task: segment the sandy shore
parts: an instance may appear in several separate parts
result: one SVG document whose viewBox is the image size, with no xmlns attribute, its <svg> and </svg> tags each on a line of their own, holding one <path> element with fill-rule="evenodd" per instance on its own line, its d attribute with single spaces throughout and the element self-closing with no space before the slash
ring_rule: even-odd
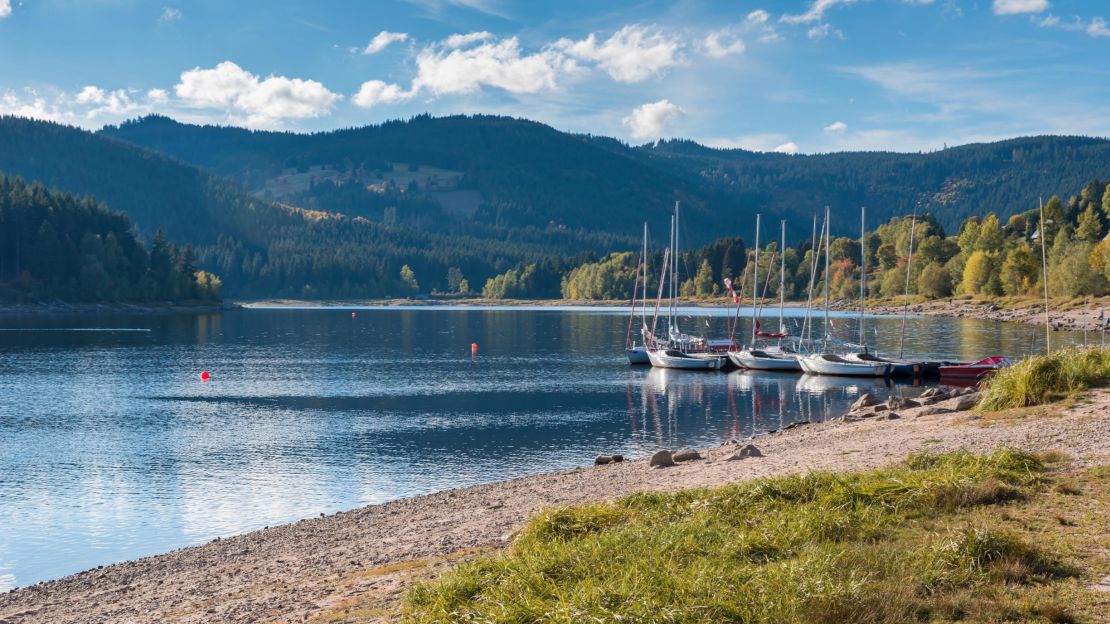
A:
<svg viewBox="0 0 1110 624">
<path fill-rule="evenodd" d="M 765 457 L 727 461 L 737 447 L 730 443 L 703 452 L 705 459 L 663 469 L 650 469 L 645 459 L 542 475 L 437 493 L 276 527 L 136 561 L 107 566 L 0 595 L 0 622 L 262 622 L 342 621 L 355 604 L 361 621 L 392 621 L 410 571 L 422 567 L 427 575 L 447 565 L 444 558 L 500 546 L 531 514 L 545 507 L 616 497 L 640 490 L 666 490 L 720 484 L 770 475 L 817 469 L 863 469 L 889 464 L 920 448 L 937 451 L 963 448 L 984 452 L 1004 444 L 1032 450 L 1059 449 L 1085 464 L 1110 464 L 1110 390 L 1102 389 L 1070 407 L 1049 407 L 1023 411 L 1019 417 L 980 417 L 967 411 L 922 415 L 922 411 L 955 406 L 958 397 L 929 407 L 898 410 L 900 419 L 885 419 L 885 415 L 802 426 L 756 439 Z"/>
<path fill-rule="evenodd" d="M 968 300 L 956 300 L 952 301 L 935 301 L 908 305 L 908 313 L 915 316 L 938 316 L 954 318 L 970 318 L 995 321 L 1018 322 L 1040 325 L 1044 325 L 1045 319 L 1043 303 L 1029 303 L 1022 307 L 1010 308 L 1000 307 L 988 301 Z M 1102 306 L 1109 302 L 1101 301 L 1096 304 L 1064 310 L 1050 310 L 1049 323 L 1055 330 L 1096 331 L 1107 326 L 1099 318 L 1102 313 Z M 876 314 L 900 315 L 904 312 L 902 306 L 877 306 L 868 308 L 868 312 Z M 1106 315 L 1110 318 L 1110 310 Z"/>
</svg>

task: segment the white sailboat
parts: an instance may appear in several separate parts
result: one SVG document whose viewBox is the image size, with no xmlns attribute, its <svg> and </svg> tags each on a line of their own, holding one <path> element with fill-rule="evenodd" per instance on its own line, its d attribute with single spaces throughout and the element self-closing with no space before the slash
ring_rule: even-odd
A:
<svg viewBox="0 0 1110 624">
<path fill-rule="evenodd" d="M 781 253 L 785 246 L 785 220 L 781 224 L 779 256 L 783 258 L 780 265 L 780 282 L 779 291 L 780 297 L 779 332 L 773 333 L 761 332 L 756 309 L 756 291 L 758 280 L 753 278 L 752 318 L 753 322 L 752 345 L 747 348 L 730 351 L 728 355 L 730 361 L 738 367 L 756 370 L 781 371 L 802 371 L 796 354 L 783 350 L 781 340 L 786 337 L 784 322 L 784 260 L 785 254 Z M 756 223 L 756 232 L 755 261 L 753 265 L 753 277 L 758 275 L 759 240 L 761 215 L 757 214 Z M 756 341 L 759 337 L 779 339 L 779 345 L 767 348 L 757 348 Z"/>
<path fill-rule="evenodd" d="M 825 276 L 824 280 L 825 316 L 825 333 L 822 352 L 798 358 L 799 364 L 806 373 L 824 375 L 882 377 L 889 375 L 892 365 L 885 362 L 870 362 L 853 360 L 830 351 L 829 346 L 832 341 L 829 313 L 829 283 L 830 271 L 829 244 L 830 240 L 829 227 L 825 227 Z M 830 211 L 826 206 L 826 224 L 829 224 Z"/>
</svg>

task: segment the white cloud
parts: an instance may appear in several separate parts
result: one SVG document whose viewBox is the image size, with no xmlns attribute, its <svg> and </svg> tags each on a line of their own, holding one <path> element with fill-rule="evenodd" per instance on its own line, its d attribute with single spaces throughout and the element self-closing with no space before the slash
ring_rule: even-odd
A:
<svg viewBox="0 0 1110 624">
<path fill-rule="evenodd" d="M 834 133 L 844 132 L 847 128 L 847 124 L 842 121 L 837 121 L 823 128 L 825 132 Z"/>
<path fill-rule="evenodd" d="M 798 147 L 796 143 L 792 142 L 786 142 L 775 147 L 773 151 L 777 153 L 781 153 L 793 155 L 798 152 Z"/>
<path fill-rule="evenodd" d="M 494 38 L 493 34 L 487 31 L 481 31 L 479 32 L 473 32 L 465 34 L 453 34 L 443 41 L 443 45 L 448 48 L 461 48 L 477 42 L 484 42 Z"/>
<path fill-rule="evenodd" d="M 316 81 L 272 75 L 262 80 L 230 61 L 225 61 L 210 69 L 195 68 L 182 73 L 173 91 L 185 106 L 196 108 L 223 108 L 230 114 L 247 114 L 246 124 L 256 126 L 274 125 L 284 119 L 316 117 L 326 114 L 340 97 Z"/>
<path fill-rule="evenodd" d="M 628 117 L 623 118 L 622 124 L 629 129 L 631 136 L 636 139 L 646 139 L 657 138 L 661 136 L 667 123 L 684 115 L 685 111 L 665 98 L 656 102 L 644 104 L 635 108 Z"/>
<path fill-rule="evenodd" d="M 166 23 L 177 21 L 183 18 L 183 14 L 179 9 L 167 6 L 163 8 L 159 21 Z"/>
<path fill-rule="evenodd" d="M 366 55 L 375 54 L 382 51 L 392 43 L 403 42 L 408 39 L 408 34 L 404 33 L 385 31 L 383 30 L 373 38 L 363 50 L 362 53 Z"/>
<path fill-rule="evenodd" d="M 378 104 L 392 104 L 410 99 L 415 94 L 405 91 L 395 84 L 388 84 L 379 80 L 370 80 L 362 84 L 359 90 L 352 98 L 352 102 L 358 106 L 365 108 L 370 108 Z"/>
<path fill-rule="evenodd" d="M 555 47 L 576 59 L 595 62 L 613 78 L 619 82 L 632 83 L 644 80 L 682 62 L 679 53 L 682 44 L 675 38 L 666 35 L 654 27 L 631 25 L 622 28 L 601 44 L 592 32 L 586 39 L 578 41 L 562 39 L 555 43 Z"/>
<path fill-rule="evenodd" d="M 60 109 L 56 104 L 49 104 L 47 99 L 32 89 L 26 89 L 23 96 L 9 90 L 0 94 L 0 114 L 57 122 L 72 122 L 72 114 Z"/>
<path fill-rule="evenodd" d="M 747 14 L 745 22 L 750 25 L 761 25 L 766 23 L 770 20 L 770 15 L 766 10 L 760 9 L 756 9 Z"/>
<path fill-rule="evenodd" d="M 83 88 L 74 99 L 77 104 L 86 105 L 85 118 L 92 119 L 106 115 L 118 117 L 147 112 L 150 108 L 133 100 L 128 90 L 120 89 L 109 91 L 91 85 Z"/>
<path fill-rule="evenodd" d="M 532 54 L 522 54 L 518 39 L 514 37 L 494 42 L 487 42 L 469 48 L 449 49 L 426 48 L 417 55 L 417 75 L 410 90 L 414 93 L 426 90 L 436 95 L 470 93 L 484 86 L 496 87 L 515 94 L 539 92 L 554 89 L 560 74 L 574 69 L 573 61 L 569 61 L 553 50 L 545 50 Z"/>
<path fill-rule="evenodd" d="M 811 27 L 807 32 L 807 36 L 809 39 L 817 41 L 825 39 L 831 35 L 835 35 L 837 38 L 844 39 L 843 33 L 839 29 L 833 28 L 828 22 Z"/>
<path fill-rule="evenodd" d="M 703 42 L 703 47 L 706 54 L 711 57 L 716 58 L 722 58 L 733 55 L 742 54 L 745 50 L 745 45 L 741 38 L 735 35 L 728 29 L 724 29 L 707 34 Z"/>
<path fill-rule="evenodd" d="M 808 10 L 801 14 L 785 14 L 780 17 L 780 21 L 786 23 L 794 24 L 816 22 L 821 22 L 826 11 L 835 6 L 853 4 L 857 0 L 813 0 Z M 995 0 L 996 4 L 1000 0 Z"/>
<path fill-rule="evenodd" d="M 1048 0 L 993 0 L 993 12 L 997 15 L 1005 15 L 1031 13 L 1039 13 L 1049 8 L 1049 4 Z"/>
<path fill-rule="evenodd" d="M 0 0 L 0 18 L 8 17 L 11 13 L 12 9 L 10 0 Z"/>
<path fill-rule="evenodd" d="M 147 93 L 147 98 L 152 102 L 156 104 L 166 104 L 169 100 L 168 92 L 163 89 L 150 89 Z"/>
<path fill-rule="evenodd" d="M 1105 19 L 1101 17 L 1093 17 L 1088 22 L 1077 16 L 1072 21 L 1066 22 L 1054 14 L 1049 14 L 1042 17 L 1031 16 L 1031 21 L 1039 27 L 1052 28 L 1069 31 L 1083 32 L 1092 37 L 1097 38 L 1110 37 L 1110 30 Z"/>
</svg>

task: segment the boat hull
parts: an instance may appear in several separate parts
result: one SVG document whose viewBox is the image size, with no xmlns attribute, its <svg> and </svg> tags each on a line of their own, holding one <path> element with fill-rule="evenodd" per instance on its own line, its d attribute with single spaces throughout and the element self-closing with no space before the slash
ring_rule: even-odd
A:
<svg viewBox="0 0 1110 624">
<path fill-rule="evenodd" d="M 799 358 L 798 361 L 804 371 L 810 374 L 863 377 L 881 377 L 890 376 L 890 363 L 873 363 L 855 362 L 836 356 L 825 354 L 818 354 Z"/>
<path fill-rule="evenodd" d="M 772 356 L 767 354 L 761 355 L 748 350 L 736 352 L 730 352 L 728 356 L 730 361 L 738 367 L 747 369 L 772 371 L 801 372 L 802 368 L 796 357 L 788 356 Z"/>
<path fill-rule="evenodd" d="M 993 356 L 971 364 L 962 365 L 944 366 L 939 367 L 939 372 L 942 379 L 979 379 L 994 373 L 1001 369 L 1011 365 L 1011 361 L 1007 358 L 1000 356 Z"/>
<path fill-rule="evenodd" d="M 671 353 L 656 350 L 647 352 L 651 365 L 660 368 L 691 370 L 719 370 L 723 365 L 724 356 L 695 357 L 688 355 Z"/>
<path fill-rule="evenodd" d="M 856 362 L 860 362 L 870 364 L 880 364 L 885 363 L 890 365 L 890 370 L 889 374 L 892 376 L 921 376 L 925 374 L 926 367 L 925 363 L 906 360 L 890 359 L 884 358 L 867 353 L 851 353 L 844 356 L 845 359 Z"/>
<path fill-rule="evenodd" d="M 647 348 L 643 346 L 636 346 L 626 350 L 627 356 L 631 365 L 651 365 L 651 361 L 649 357 Z"/>
</svg>

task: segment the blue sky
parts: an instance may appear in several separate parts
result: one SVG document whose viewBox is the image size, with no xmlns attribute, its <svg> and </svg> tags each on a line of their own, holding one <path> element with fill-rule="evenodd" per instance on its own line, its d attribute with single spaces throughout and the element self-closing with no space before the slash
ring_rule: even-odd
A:
<svg viewBox="0 0 1110 624">
<path fill-rule="evenodd" d="M 419 114 L 496 113 L 536 119 L 563 130 L 608 135 L 636 144 L 662 137 L 684 137 L 715 146 L 810 153 L 854 149 L 929 150 L 962 143 L 1044 133 L 1110 136 L 1110 2 L 1057 0 L 799 0 L 761 1 L 513 2 L 508 0 L 280 1 L 0 0 L 0 112 L 50 119 L 92 128 L 153 112 L 188 121 L 305 131 L 362 125 Z"/>
</svg>

